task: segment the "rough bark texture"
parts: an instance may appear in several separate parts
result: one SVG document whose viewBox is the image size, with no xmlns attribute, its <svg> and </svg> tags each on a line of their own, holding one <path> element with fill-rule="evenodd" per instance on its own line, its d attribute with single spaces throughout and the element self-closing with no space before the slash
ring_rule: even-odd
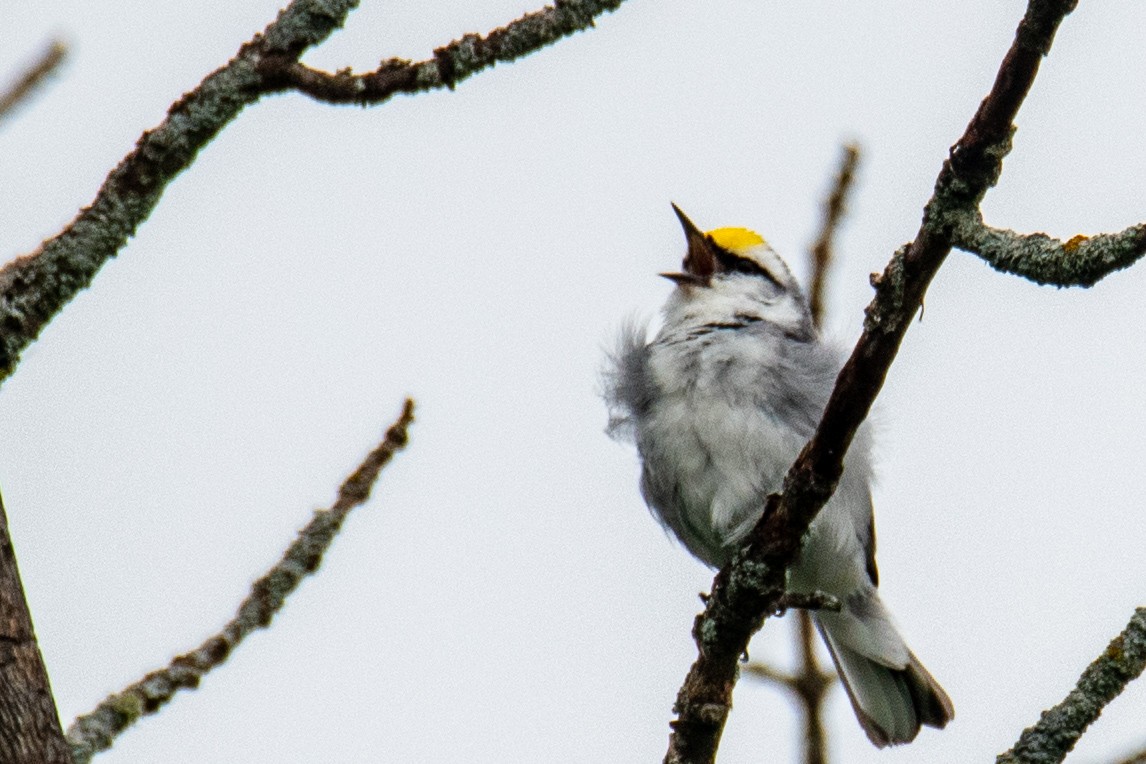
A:
<svg viewBox="0 0 1146 764">
<path fill-rule="evenodd" d="M 61 727 L 51 691 L 48 676 L 38 647 L 30 614 L 23 592 L 14 551 L 8 531 L 6 514 L 0 499 L 0 762 L 7 764 L 71 764 L 71 755 Z"/>
<path fill-rule="evenodd" d="M 1065 758 L 1085 731 L 1099 716 L 1106 705 L 1119 695 L 1129 682 L 1141 675 L 1146 665 L 1146 606 L 1137 609 L 1124 631 L 1111 641 L 1104 653 L 1088 666 L 1079 679 L 1076 686 L 1061 703 L 1044 712 L 1036 725 L 1025 730 L 1014 747 L 997 758 L 996 764 L 1057 764 Z"/>
<path fill-rule="evenodd" d="M 618 7 L 624 0 L 562 0 L 484 36 L 468 35 L 437 50 L 429 63 L 387 62 L 367 80 L 369 90 L 386 81 L 395 86 L 372 99 L 360 97 L 357 79 L 345 72 L 328 74 L 301 66 L 299 56 L 338 29 L 360 0 L 292 0 L 271 25 L 240 48 L 235 57 L 171 106 L 163 123 L 140 136 L 135 148 L 108 176 L 90 206 L 83 208 L 66 228 L 30 254 L 0 267 L 0 384 L 15 371 L 23 352 L 75 294 L 89 285 L 104 264 L 121 249 L 158 204 L 167 185 L 194 162 L 197 155 L 242 109 L 266 95 L 295 88 L 319 99 L 349 82 L 354 98 L 327 97 L 322 100 L 381 103 L 395 93 L 452 87 L 459 81 L 498 62 L 511 61 L 593 25 L 596 16 Z M 77 757 L 105 748 L 125 726 L 162 705 L 178 689 L 195 686 L 200 675 L 220 663 L 249 629 L 265 625 L 299 579 L 313 571 L 349 507 L 369 494 L 369 486 L 357 478 L 347 482 L 336 509 L 318 515 L 281 564 L 257 589 L 226 632 L 110 700 L 75 726 Z M 10 541 L 4 528 L 0 603 L 3 607 L 0 642 L 0 763 L 70 761 L 29 621 Z M 0 95 L 0 117 L 58 64 L 63 52 L 57 45 L 6 95 Z"/>
<path fill-rule="evenodd" d="M 729 711 L 740 659 L 753 635 L 782 600 L 786 570 L 798 552 L 802 536 L 835 489 L 842 472 L 844 455 L 880 390 L 911 320 L 919 309 L 927 287 L 953 246 L 953 229 L 960 215 L 977 208 L 987 190 L 996 183 L 1012 140 L 1013 122 L 1064 17 L 1074 9 L 1076 0 L 1031 0 L 992 88 L 944 164 L 915 240 L 895 254 L 882 275 L 873 280 L 877 295 L 867 309 L 864 332 L 838 378 L 814 438 L 805 447 L 785 478 L 782 494 L 771 496 L 762 518 L 730 563 L 717 574 L 705 611 L 696 618 L 693 631 L 699 654 L 678 694 L 665 764 L 695 764 L 713 762 Z"/>
<path fill-rule="evenodd" d="M 348 13 L 358 5 L 358 0 L 294 0 L 264 32 L 243 45 L 235 57 L 172 105 L 163 123 L 140 138 L 135 148 L 108 177 L 91 205 L 81 211 L 68 227 L 32 253 L 0 268 L 0 384 L 13 372 L 24 349 L 36 339 L 46 324 L 81 290 L 87 287 L 105 262 L 116 255 L 158 203 L 167 185 L 193 162 L 198 152 L 247 106 L 269 94 L 295 89 L 319 100 L 335 103 L 381 104 L 396 94 L 452 87 L 458 82 L 499 62 L 513 61 L 593 24 L 596 15 L 616 9 L 624 0 L 563 0 L 483 36 L 470 34 L 436 50 L 433 58 L 421 63 L 398 60 L 385 61 L 375 73 L 354 76 L 347 70 L 332 74 L 308 68 L 297 60 L 310 47 L 321 42 L 343 24 Z"/>
<path fill-rule="evenodd" d="M 433 58 L 418 62 L 401 59 L 386 60 L 373 72 L 354 74 L 349 70 L 330 73 L 313 69 L 289 57 L 269 57 L 260 66 L 268 86 L 297 90 L 323 102 L 341 104 L 378 105 L 399 94 L 408 94 L 435 89 L 448 88 L 495 64 L 511 62 L 574 33 L 593 26 L 596 16 L 618 9 L 624 0 L 560 0 L 552 5 L 524 15 L 505 27 L 494 29 L 485 35 L 469 34 L 435 50 Z"/>
<path fill-rule="evenodd" d="M 1113 234 L 1100 234 L 1090 237 L 1079 235 L 1064 242 L 1042 233 L 1022 234 L 1006 229 L 987 227 L 977 209 L 965 211 L 953 230 L 956 247 L 977 255 L 998 271 L 1020 276 L 1039 284 L 1063 287 L 1090 287 L 1109 274 L 1134 264 L 1146 253 L 1146 224 L 1139 224 Z"/>
</svg>

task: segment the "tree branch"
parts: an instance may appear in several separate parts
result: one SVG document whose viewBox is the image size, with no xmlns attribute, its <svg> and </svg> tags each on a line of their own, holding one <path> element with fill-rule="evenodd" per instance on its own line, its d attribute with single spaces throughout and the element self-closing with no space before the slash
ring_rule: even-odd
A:
<svg viewBox="0 0 1146 764">
<path fill-rule="evenodd" d="M 860 156 L 859 144 L 849 143 L 844 146 L 839 166 L 832 190 L 824 204 L 824 211 L 820 232 L 811 250 L 812 273 L 809 285 L 809 307 L 815 325 L 821 325 L 825 311 L 827 280 L 834 255 L 834 239 L 846 209 L 847 196 L 853 183 Z"/>
<path fill-rule="evenodd" d="M 801 609 L 795 621 L 797 650 L 799 667 L 796 673 L 790 674 L 761 663 L 752 663 L 744 668 L 749 675 L 780 685 L 792 694 L 801 711 L 804 723 L 804 764 L 827 764 L 827 743 L 823 715 L 824 700 L 837 679 L 836 674 L 822 670 L 816 653 L 814 624 L 810 612 Z M 823 207 L 823 218 L 820 231 L 808 254 L 811 273 L 808 290 L 810 311 L 815 324 L 821 327 L 825 311 L 827 278 L 833 259 L 833 239 L 846 211 L 845 200 L 853 181 L 859 158 L 859 146 L 853 143 L 845 145 L 833 185 Z M 834 609 L 840 609 L 836 600 Z"/>
<path fill-rule="evenodd" d="M 799 659 L 799 667 L 796 673 L 785 672 L 763 663 L 755 662 L 748 664 L 744 669 L 748 675 L 779 686 L 791 694 L 800 708 L 804 723 L 804 764 L 827 764 L 827 748 L 826 731 L 823 720 L 823 706 L 828 693 L 838 680 L 835 672 L 825 671 L 820 665 L 815 651 L 816 632 L 812 619 L 808 612 L 800 611 L 796 621 Z"/>
<path fill-rule="evenodd" d="M 282 57 L 265 59 L 260 66 L 268 82 L 282 89 L 294 89 L 326 103 L 372 105 L 383 103 L 397 94 L 408 94 L 443 88 L 453 89 L 457 83 L 497 63 L 510 62 L 556 42 L 576 32 L 593 26 L 595 17 L 618 8 L 624 0 L 559 0 L 555 4 L 525 15 L 505 27 L 496 29 L 485 35 L 469 34 L 434 51 L 434 57 L 420 62 L 397 59 L 384 60 L 374 72 L 355 75 L 349 70 L 341 70 L 333 74 L 313 69 L 297 61 Z"/>
<path fill-rule="evenodd" d="M 1146 253 L 1146 224 L 1136 225 L 1114 234 L 1100 234 L 1092 237 L 1076 236 L 1064 242 L 1041 233 L 1023 235 L 1010 230 L 986 226 L 978 209 L 969 209 L 951 217 L 956 223 L 952 230 L 956 247 L 979 256 L 996 270 L 1020 276 L 1043 285 L 1090 287 L 1110 273 L 1131 266 Z"/>
<path fill-rule="evenodd" d="M 140 138 L 134 150 L 111 172 L 90 207 L 84 208 L 62 233 L 44 242 L 36 252 L 7 264 L 0 272 L 0 383 L 13 372 L 23 351 L 62 307 L 90 283 L 101 266 L 118 252 L 157 204 L 168 183 L 193 162 L 197 154 L 239 111 L 263 95 L 257 61 L 268 55 L 300 55 L 307 48 L 325 39 L 357 4 L 357 0 L 294 0 L 264 32 L 242 46 L 237 56 L 174 104 L 163 123 Z"/>
<path fill-rule="evenodd" d="M 6 118 L 58 69 L 67 56 L 67 46 L 60 40 L 54 40 L 41 54 L 39 58 L 28 68 L 21 75 L 8 89 L 0 95 L 0 122 Z"/>
<path fill-rule="evenodd" d="M 796 682 L 795 675 L 764 662 L 754 661 L 745 665 L 744 672 L 750 676 L 766 683 L 773 684 L 785 690 L 792 690 Z"/>
<path fill-rule="evenodd" d="M 1117 764 L 1146 764 L 1146 747 L 1144 747 L 1139 750 L 1118 760 Z"/>
<path fill-rule="evenodd" d="M 827 764 L 827 739 L 823 718 L 824 702 L 837 677 L 833 672 L 826 672 L 821 667 L 816 653 L 814 624 L 810 612 L 802 611 L 797 614 L 796 627 L 797 647 L 799 666 L 798 672 L 790 677 L 788 688 L 794 695 L 801 710 L 804 724 L 804 764 Z M 836 176 L 830 193 L 825 201 L 820 232 L 809 253 L 811 272 L 809 283 L 809 308 L 816 327 L 822 326 L 826 308 L 827 281 L 834 257 L 834 238 L 846 211 L 846 199 L 853 182 L 860 155 L 858 144 L 852 143 L 844 146 Z"/>
<path fill-rule="evenodd" d="M 134 150 L 111 172 L 90 207 L 85 208 L 62 233 L 44 242 L 36 252 L 17 259 L 0 269 L 0 384 L 14 371 L 23 350 L 34 341 L 46 324 L 81 290 L 87 287 L 103 264 L 116 254 L 155 207 L 167 185 L 193 162 L 198 152 L 247 106 L 265 95 L 294 87 L 328 102 L 380 103 L 396 92 L 413 92 L 452 84 L 498 61 L 510 61 L 593 24 L 593 17 L 619 6 L 623 0 L 558 0 L 553 7 L 528 15 L 484 38 L 471 34 L 436 51 L 434 60 L 417 64 L 389 61 L 363 80 L 343 71 L 332 76 L 298 64 L 301 54 L 340 27 L 359 0 L 294 0 L 264 32 L 243 45 L 236 56 L 172 106 L 163 124 L 141 136 Z M 372 94 L 370 98 L 360 96 L 363 87 Z"/>
<path fill-rule="evenodd" d="M 0 761 L 13 764 L 70 764 L 71 757 L 60 723 L 21 582 L 15 554 L 8 531 L 7 517 L 0 498 Z"/>
<path fill-rule="evenodd" d="M 912 317 L 919 310 L 926 288 L 952 248 L 951 226 L 943 222 L 952 210 L 978 206 L 984 194 L 997 180 L 1011 140 L 1013 121 L 1063 18 L 1075 7 L 1075 0 L 1031 0 L 992 88 L 944 164 L 915 240 L 895 254 L 881 277 L 875 280 L 876 296 L 867 309 L 864 332 L 840 374 L 816 433 L 786 475 L 782 494 L 771 496 L 763 516 L 729 564 L 718 573 L 704 612 L 697 617 L 693 631 L 699 654 L 682 685 L 674 709 L 677 714 L 665 759 L 667 764 L 712 762 L 729 712 L 741 654 L 783 595 L 786 569 L 796 556 L 802 536 L 834 490 L 842 472 L 845 452 L 880 390 Z"/>
<path fill-rule="evenodd" d="M 1064 759 L 1090 724 L 1096 720 L 1106 705 L 1121 693 L 1128 683 L 1139 676 L 1146 667 L 1146 606 L 1137 609 L 1124 631 L 1109 644 L 1104 653 L 1086 668 L 1075 687 L 1062 702 L 1042 714 L 1038 724 L 1025 730 L 1014 747 L 997 758 L 996 764 L 1056 764 Z"/>
<path fill-rule="evenodd" d="M 316 572 L 349 512 L 366 501 L 381 470 L 407 442 L 407 430 L 413 419 L 414 403 L 408 399 L 399 418 L 388 430 L 383 440 L 341 485 L 336 502 L 328 510 L 319 510 L 286 551 L 280 561 L 252 586 L 250 595 L 240 606 L 236 615 L 221 631 L 190 652 L 174 658 L 166 668 L 150 673 L 141 680 L 104 700 L 90 713 L 77 718 L 67 732 L 75 764 L 86 764 L 94 754 L 110 747 L 116 737 L 142 717 L 156 712 L 180 690 L 196 688 L 204 675 L 224 663 L 237 646 L 254 630 L 268 627 L 274 616 L 303 579 Z"/>
<path fill-rule="evenodd" d="M 827 743 L 823 715 L 823 706 L 827 695 L 838 679 L 834 672 L 822 670 L 816 654 L 816 632 L 810 613 L 799 612 L 800 665 L 794 689 L 800 698 L 804 716 L 804 764 L 825 764 L 827 760 Z"/>
</svg>

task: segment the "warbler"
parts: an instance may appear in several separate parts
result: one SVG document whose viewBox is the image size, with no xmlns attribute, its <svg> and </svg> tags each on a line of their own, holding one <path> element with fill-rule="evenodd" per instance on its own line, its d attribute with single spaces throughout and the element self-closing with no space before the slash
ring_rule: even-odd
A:
<svg viewBox="0 0 1146 764">
<path fill-rule="evenodd" d="M 664 307 L 664 325 L 650 342 L 644 325 L 627 324 L 606 364 L 604 392 L 610 415 L 608 433 L 635 441 L 642 464 L 640 489 L 655 518 L 695 556 L 713 568 L 724 566 L 763 513 L 769 494 L 779 491 L 785 474 L 816 429 L 843 362 L 843 356 L 822 340 L 797 281 L 779 255 L 755 232 L 742 228 L 722 228 L 703 233 L 673 204 L 688 241 L 682 271 L 660 274 L 677 284 Z M 924 724 L 942 729 L 955 714 L 949 697 L 906 645 L 879 596 L 871 486 L 870 431 L 864 426 L 849 449 L 837 490 L 814 520 L 788 576 L 788 590 L 805 593 L 818 590 L 835 596 L 843 606 L 839 612 L 817 611 L 813 616 L 863 730 L 877 747 L 911 742 Z"/>
</svg>

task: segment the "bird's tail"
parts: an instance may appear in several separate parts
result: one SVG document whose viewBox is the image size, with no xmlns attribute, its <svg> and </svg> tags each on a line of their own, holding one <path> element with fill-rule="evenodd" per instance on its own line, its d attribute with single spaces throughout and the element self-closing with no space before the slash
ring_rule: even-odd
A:
<svg viewBox="0 0 1146 764">
<path fill-rule="evenodd" d="M 831 655 L 858 720 L 872 743 L 879 747 L 912 742 L 922 724 L 941 729 L 954 717 L 953 705 L 943 689 L 906 646 L 873 591 L 870 600 L 853 613 L 846 603 L 841 613 L 819 612 L 814 617 Z"/>
</svg>

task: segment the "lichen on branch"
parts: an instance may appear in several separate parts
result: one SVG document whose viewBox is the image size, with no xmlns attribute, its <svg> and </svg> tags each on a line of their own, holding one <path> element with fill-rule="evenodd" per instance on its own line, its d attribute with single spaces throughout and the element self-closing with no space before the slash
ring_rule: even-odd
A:
<svg viewBox="0 0 1146 764">
<path fill-rule="evenodd" d="M 66 732 L 75 764 L 85 764 L 97 753 L 110 747 L 116 737 L 144 716 L 155 713 L 168 703 L 178 691 L 196 688 L 207 673 L 223 664 L 234 650 L 255 630 L 269 627 L 274 617 L 303 580 L 317 571 L 324 555 L 341 529 L 348 514 L 367 500 L 382 469 L 407 443 L 409 426 L 413 421 L 414 403 L 407 399 L 399 417 L 387 431 L 381 442 L 341 485 L 336 502 L 328 509 L 318 510 L 275 565 L 253 584 L 249 596 L 242 602 L 235 616 L 221 631 L 207 639 L 196 648 L 173 659 L 167 667 L 150 673 L 137 682 L 110 696 L 90 712 L 77 718 Z"/>
<path fill-rule="evenodd" d="M 1141 675 L 1146 665 L 1146 607 L 1138 607 L 1122 633 L 1115 637 L 1100 656 L 1085 669 L 1074 688 L 1061 703 L 1042 713 L 1037 724 L 1025 730 L 1014 747 L 997 758 L 996 764 L 1056 764 L 1064 759 L 1084 732 L 1099 716 L 1104 708 L 1119 695 L 1130 681 Z"/>
</svg>

